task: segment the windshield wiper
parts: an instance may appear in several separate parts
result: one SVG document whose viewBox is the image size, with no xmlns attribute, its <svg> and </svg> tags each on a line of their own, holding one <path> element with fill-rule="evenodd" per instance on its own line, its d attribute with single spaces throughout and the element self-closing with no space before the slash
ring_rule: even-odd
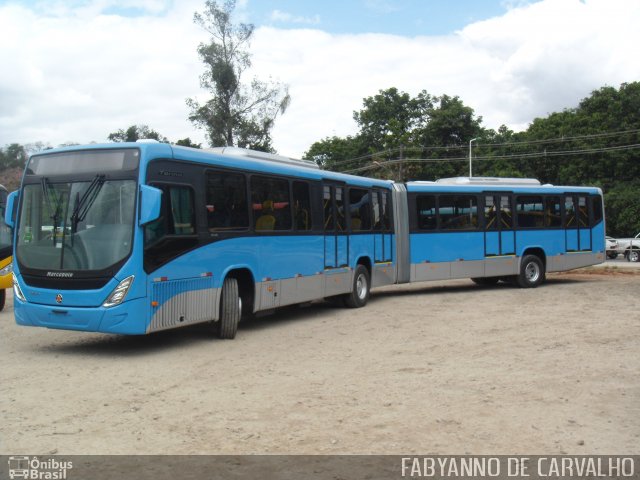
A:
<svg viewBox="0 0 640 480">
<path fill-rule="evenodd" d="M 73 234 L 76 232 L 78 223 L 82 222 L 96 199 L 105 181 L 105 174 L 97 174 L 81 198 L 77 193 L 74 209 L 70 217 L 72 225 L 71 233 Z"/>
<path fill-rule="evenodd" d="M 53 210 L 53 215 L 50 216 L 53 221 L 53 227 L 52 238 L 54 247 L 56 243 L 56 236 L 58 221 L 60 216 L 61 210 L 61 203 L 62 201 L 61 194 L 57 199 L 50 185 L 49 181 L 47 177 L 43 177 L 41 181 L 43 195 L 45 199 L 47 208 L 51 211 Z"/>
</svg>

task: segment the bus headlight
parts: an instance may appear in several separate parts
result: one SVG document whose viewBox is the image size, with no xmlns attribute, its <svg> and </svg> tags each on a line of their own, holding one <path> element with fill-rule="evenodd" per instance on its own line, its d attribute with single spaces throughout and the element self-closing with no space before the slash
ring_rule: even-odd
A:
<svg viewBox="0 0 640 480">
<path fill-rule="evenodd" d="M 120 282 L 105 301 L 102 306 L 107 308 L 112 307 L 118 305 L 123 302 L 129 289 L 133 282 L 134 278 L 133 275 L 126 278 Z"/>
<path fill-rule="evenodd" d="M 0 276 L 4 276 L 9 274 L 12 273 L 12 263 L 9 263 L 8 265 L 1 269 L 0 270 Z"/>
<path fill-rule="evenodd" d="M 26 299 L 19 285 L 16 277 L 15 274 L 12 274 L 13 280 L 13 288 L 15 297 L 24 302 L 26 302 Z"/>
</svg>

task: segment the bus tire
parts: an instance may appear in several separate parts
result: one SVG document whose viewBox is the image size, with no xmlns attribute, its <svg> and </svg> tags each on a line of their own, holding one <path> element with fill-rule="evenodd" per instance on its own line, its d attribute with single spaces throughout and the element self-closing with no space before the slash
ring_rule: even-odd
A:
<svg viewBox="0 0 640 480">
<path fill-rule="evenodd" d="M 4 289 L 0 289 L 0 311 L 2 311 L 4 309 L 6 297 L 6 290 Z"/>
<path fill-rule="evenodd" d="M 538 256 L 534 255 L 527 255 L 522 259 L 520 274 L 516 277 L 517 285 L 522 288 L 533 288 L 537 287 L 543 283 L 545 279 L 545 273 L 544 264 Z"/>
<path fill-rule="evenodd" d="M 470 279 L 476 284 L 480 286 L 494 286 L 499 282 L 500 278 L 501 277 L 475 277 Z"/>
<path fill-rule="evenodd" d="M 353 283 L 351 292 L 344 297 L 345 306 L 352 308 L 359 308 L 365 306 L 369 298 L 370 292 L 370 276 L 367 269 L 363 264 L 358 264 L 354 272 Z"/>
<path fill-rule="evenodd" d="M 227 277 L 224 281 L 221 294 L 220 317 L 218 324 L 218 336 L 222 339 L 232 339 L 236 336 L 238 325 L 242 312 L 242 302 L 239 294 L 237 278 Z"/>
</svg>

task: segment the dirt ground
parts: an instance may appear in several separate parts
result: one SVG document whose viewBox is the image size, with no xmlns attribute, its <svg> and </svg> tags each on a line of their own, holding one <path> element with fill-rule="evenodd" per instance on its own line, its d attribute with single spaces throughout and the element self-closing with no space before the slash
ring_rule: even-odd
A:
<svg viewBox="0 0 640 480">
<path fill-rule="evenodd" d="M 637 454 L 640 441 L 640 275 L 601 271 L 550 275 L 546 286 L 528 291 L 505 285 L 481 289 L 468 280 L 389 287 L 375 292 L 366 308 L 355 310 L 335 308 L 322 302 L 242 324 L 235 341 L 216 340 L 205 325 L 140 337 L 127 337 L 21 327 L 14 324 L 11 303 L 0 315 L 0 454 L 147 454 L 228 453 L 531 454 Z"/>
</svg>

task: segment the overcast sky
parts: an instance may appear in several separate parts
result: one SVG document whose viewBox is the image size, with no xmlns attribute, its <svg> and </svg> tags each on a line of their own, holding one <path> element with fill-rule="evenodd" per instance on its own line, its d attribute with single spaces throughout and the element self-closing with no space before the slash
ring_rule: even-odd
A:
<svg viewBox="0 0 640 480">
<path fill-rule="evenodd" d="M 575 106 L 594 89 L 640 80 L 640 58 L 635 51 L 640 42 L 640 0 L 543 0 L 539 1 L 471 0 L 238 0 L 237 20 L 254 23 L 257 27 L 251 47 L 254 74 L 263 79 L 271 77 L 290 86 L 292 105 L 273 130 L 274 147 L 282 154 L 299 158 L 313 142 L 332 135 L 343 136 L 357 132 L 352 112 L 361 108 L 363 98 L 394 86 L 413 95 L 424 89 L 433 95 L 457 95 L 483 118 L 484 127 L 496 128 L 503 124 L 515 130 L 523 130 L 534 118 Z M 67 142 L 104 142 L 110 132 L 136 124 L 147 124 L 173 141 L 187 137 L 202 142 L 205 134 L 188 123 L 185 99 L 191 96 L 203 101 L 208 95 L 198 85 L 203 68 L 196 51 L 198 43 L 207 40 L 206 34 L 192 22 L 194 12 L 203 10 L 204 0 L 96 0 L 54 1 L 0 0 L 0 145 L 41 141 L 55 146 Z"/>
</svg>

